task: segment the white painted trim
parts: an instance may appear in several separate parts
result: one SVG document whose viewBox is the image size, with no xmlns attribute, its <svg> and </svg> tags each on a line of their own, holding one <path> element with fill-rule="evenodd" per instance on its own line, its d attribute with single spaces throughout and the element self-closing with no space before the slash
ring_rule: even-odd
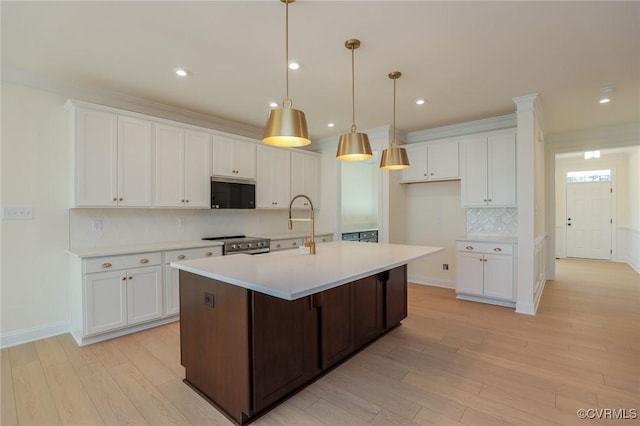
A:
<svg viewBox="0 0 640 426">
<path fill-rule="evenodd" d="M 496 299 L 479 296 L 476 296 L 462 293 L 458 293 L 456 298 L 462 300 L 482 303 L 487 304 L 491 304 L 506 307 L 513 308 L 516 306 L 516 302 L 505 300 Z"/>
<path fill-rule="evenodd" d="M 518 313 L 522 314 L 535 315 L 536 313 L 536 308 L 534 303 L 524 302 L 519 302 L 521 301 L 517 302 L 516 301 L 515 312 Z"/>
<path fill-rule="evenodd" d="M 416 275 L 408 274 L 408 282 L 416 284 L 437 287 L 451 289 L 455 290 L 456 286 L 456 280 L 445 280 L 434 278 L 432 278 L 420 275 Z"/>
<path fill-rule="evenodd" d="M 140 331 L 152 328 L 174 322 L 179 321 L 179 315 L 175 315 L 173 316 L 164 318 L 154 321 L 141 324 L 135 326 L 127 327 L 89 337 L 83 337 L 74 332 L 70 332 L 79 346 L 83 346 L 134 333 Z"/>
<path fill-rule="evenodd" d="M 516 113 L 502 116 L 489 118 L 430 129 L 422 130 L 408 133 L 406 137 L 406 143 L 412 143 L 421 142 L 480 133 L 511 128 L 515 128 L 517 124 Z"/>
<path fill-rule="evenodd" d="M 47 325 L 29 328 L 5 333 L 0 336 L 0 347 L 5 348 L 31 342 L 67 333 L 70 331 L 70 321 L 58 321 Z"/>
</svg>

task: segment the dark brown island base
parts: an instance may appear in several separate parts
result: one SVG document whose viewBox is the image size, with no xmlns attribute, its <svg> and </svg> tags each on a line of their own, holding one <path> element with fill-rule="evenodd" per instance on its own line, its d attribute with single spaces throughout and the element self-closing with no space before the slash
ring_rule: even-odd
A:
<svg viewBox="0 0 640 426">
<path fill-rule="evenodd" d="M 397 267 L 326 290 L 294 300 L 287 300 L 182 270 L 180 272 L 180 307 L 181 359 L 186 371 L 185 382 L 239 424 L 249 423 L 362 348 L 398 325 L 407 315 L 407 264 Z"/>
</svg>

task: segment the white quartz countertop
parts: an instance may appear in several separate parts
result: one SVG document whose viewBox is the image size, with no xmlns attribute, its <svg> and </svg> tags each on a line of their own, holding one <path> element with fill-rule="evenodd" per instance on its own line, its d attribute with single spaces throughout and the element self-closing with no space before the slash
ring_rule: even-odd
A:
<svg viewBox="0 0 640 426">
<path fill-rule="evenodd" d="M 67 250 L 68 253 L 82 258 L 99 257 L 104 256 L 128 254 L 147 252 L 152 252 L 192 248 L 207 247 L 222 246 L 224 242 L 218 241 L 194 240 L 185 241 L 167 242 L 146 244 L 122 246 L 104 247 L 76 249 Z"/>
<path fill-rule="evenodd" d="M 408 263 L 419 258 L 445 250 L 441 247 L 436 247 L 344 241 L 335 241 L 317 244 L 317 255 L 304 254 L 297 250 L 288 250 L 258 255 L 237 255 L 177 262 L 172 262 L 171 266 L 182 270 L 287 300 L 293 300 L 313 294 Z"/>
</svg>

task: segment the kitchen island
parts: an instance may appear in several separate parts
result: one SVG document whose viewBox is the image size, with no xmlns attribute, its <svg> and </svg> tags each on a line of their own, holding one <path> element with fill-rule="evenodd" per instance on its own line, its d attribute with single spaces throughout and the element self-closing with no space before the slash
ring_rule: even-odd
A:
<svg viewBox="0 0 640 426">
<path fill-rule="evenodd" d="M 304 254 L 297 249 L 253 256 L 239 255 L 172 263 L 173 267 L 180 269 L 180 305 L 181 359 L 186 372 L 185 382 L 238 423 L 247 423 L 399 324 L 407 315 L 407 262 L 444 250 L 438 247 L 431 247 L 337 241 L 318 245 L 316 255 Z"/>
</svg>

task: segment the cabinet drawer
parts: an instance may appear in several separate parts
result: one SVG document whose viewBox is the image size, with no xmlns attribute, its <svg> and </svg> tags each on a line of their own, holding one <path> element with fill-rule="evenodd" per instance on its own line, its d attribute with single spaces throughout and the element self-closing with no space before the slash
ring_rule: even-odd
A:
<svg viewBox="0 0 640 426">
<path fill-rule="evenodd" d="M 457 241 L 457 251 L 462 252 L 473 252 L 484 253 L 499 254 L 512 255 L 514 244 L 500 243 L 480 242 L 470 241 Z"/>
<path fill-rule="evenodd" d="M 303 238 L 298 238 L 296 239 L 276 240 L 271 242 L 270 250 L 273 251 L 297 248 L 303 244 Z"/>
<path fill-rule="evenodd" d="M 210 246 L 212 247 L 193 248 L 167 251 L 163 252 L 163 263 L 169 263 L 177 261 L 189 260 L 214 256 L 222 256 L 222 246 Z"/>
<path fill-rule="evenodd" d="M 365 232 L 360 232 L 360 237 L 359 235 L 360 240 L 364 239 L 368 239 L 377 238 L 377 231 L 367 231 Z"/>
<path fill-rule="evenodd" d="M 103 272 L 113 270 L 118 270 L 139 267 L 157 265 L 161 264 L 161 254 L 158 252 L 150 252 L 146 253 L 140 253 L 116 256 L 110 256 L 91 258 L 84 260 L 84 265 L 85 273 Z"/>
</svg>

